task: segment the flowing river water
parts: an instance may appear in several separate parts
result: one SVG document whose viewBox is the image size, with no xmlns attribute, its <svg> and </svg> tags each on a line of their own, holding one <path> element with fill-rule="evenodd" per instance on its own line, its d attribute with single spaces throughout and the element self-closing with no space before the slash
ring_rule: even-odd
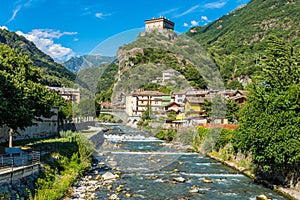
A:
<svg viewBox="0 0 300 200">
<path fill-rule="evenodd" d="M 256 196 L 263 194 L 272 199 L 286 199 L 275 192 L 261 185 L 256 184 L 252 180 L 236 171 L 216 161 L 198 153 L 190 153 L 184 148 L 175 148 L 167 144 L 163 141 L 157 139 L 144 132 L 132 129 L 122 125 L 110 125 L 111 131 L 106 133 L 106 137 L 103 143 L 97 147 L 98 153 L 97 159 L 104 165 L 109 166 L 111 170 L 120 171 L 121 175 L 111 186 L 99 188 L 96 192 L 98 199 L 110 199 L 114 193 L 117 187 L 121 188 L 117 196 L 120 199 L 202 199 L 213 200 L 218 199 L 222 200 L 243 199 L 256 199 Z"/>
</svg>

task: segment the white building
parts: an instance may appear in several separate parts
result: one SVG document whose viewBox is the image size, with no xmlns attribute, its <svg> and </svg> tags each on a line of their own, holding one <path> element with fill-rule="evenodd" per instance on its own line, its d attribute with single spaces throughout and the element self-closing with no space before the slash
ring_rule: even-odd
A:
<svg viewBox="0 0 300 200">
<path fill-rule="evenodd" d="M 156 114 L 159 114 L 164 112 L 164 106 L 168 104 L 170 101 L 170 95 L 162 93 L 163 92 L 153 91 L 138 91 L 140 92 L 135 92 L 131 95 L 126 97 L 126 113 L 130 116 L 142 116 L 143 112 L 147 110 L 148 108 L 152 110 L 150 111 Z"/>
<path fill-rule="evenodd" d="M 186 96 L 186 91 L 179 91 L 181 92 L 177 92 L 173 94 L 174 98 L 174 102 L 178 104 L 182 104 L 180 105 L 185 104 L 183 103 Z"/>
<path fill-rule="evenodd" d="M 181 75 L 180 72 L 177 71 L 173 69 L 170 69 L 162 71 L 162 76 L 163 74 L 162 81 L 163 82 L 169 81 L 172 77 L 176 77 L 180 75 Z"/>
<path fill-rule="evenodd" d="M 50 91 L 55 92 L 60 95 L 60 96 L 66 100 L 72 101 L 73 102 L 80 103 L 80 91 L 81 90 L 72 88 L 56 87 L 51 87 L 47 86 L 47 87 Z"/>
</svg>

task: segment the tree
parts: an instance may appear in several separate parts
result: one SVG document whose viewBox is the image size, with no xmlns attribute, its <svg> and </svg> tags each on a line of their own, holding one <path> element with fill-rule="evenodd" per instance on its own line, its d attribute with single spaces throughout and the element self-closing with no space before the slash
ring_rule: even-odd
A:
<svg viewBox="0 0 300 200">
<path fill-rule="evenodd" d="M 23 129 L 26 127 L 34 124 L 34 120 L 40 120 L 40 117 L 49 117 L 52 115 L 51 108 L 53 106 L 55 99 L 55 94 L 52 93 L 40 83 L 41 75 L 40 71 L 36 68 L 32 66 L 32 63 L 29 58 L 18 54 L 6 45 L 0 44 L 0 116 L 0 126 L 6 126 L 10 128 L 10 138 L 9 147 L 12 147 L 12 134 L 17 131 L 18 128 Z"/>
<path fill-rule="evenodd" d="M 239 118 L 238 114 L 240 109 L 239 104 L 235 101 L 231 99 L 227 100 L 226 101 L 226 118 L 227 118 L 229 122 L 234 123 L 238 122 Z"/>
<path fill-rule="evenodd" d="M 256 78 L 250 88 L 250 94 L 245 105 L 240 114 L 240 125 L 233 141 L 235 148 L 241 150 L 246 153 L 252 153 L 254 165 L 256 165 L 258 174 L 266 175 L 281 184 L 290 185 L 296 184 L 300 178 L 300 97 L 300 83 L 299 54 L 287 43 L 272 36 L 268 41 L 268 46 L 265 57 L 261 60 L 262 74 Z"/>
</svg>

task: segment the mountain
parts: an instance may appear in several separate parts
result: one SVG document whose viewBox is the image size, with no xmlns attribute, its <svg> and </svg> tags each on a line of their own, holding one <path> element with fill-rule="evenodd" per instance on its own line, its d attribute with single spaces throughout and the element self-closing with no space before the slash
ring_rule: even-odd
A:
<svg viewBox="0 0 300 200">
<path fill-rule="evenodd" d="M 125 45 L 119 48 L 117 54 L 117 58 L 119 67 L 113 87 L 113 93 L 111 99 L 113 104 L 121 106 L 125 105 L 125 96 L 136 90 L 147 89 L 148 87 L 161 89 L 167 93 L 179 91 L 192 88 L 216 90 L 222 88 L 222 82 L 217 67 L 205 49 L 201 47 L 199 43 L 192 40 L 184 35 L 177 35 L 173 30 L 154 30 L 145 33 L 141 33 L 134 42 Z"/>
<path fill-rule="evenodd" d="M 42 71 L 42 76 L 43 80 L 42 81 L 45 85 L 52 86 L 68 86 L 66 87 L 72 86 L 75 79 L 75 74 L 70 71 L 63 66 L 57 63 L 48 55 L 47 55 L 37 48 L 35 44 L 24 37 L 17 34 L 13 32 L 7 31 L 9 30 L 0 29 L 0 42 L 5 44 L 14 49 L 18 52 L 28 56 L 32 61 L 34 66 L 39 67 Z"/>
<path fill-rule="evenodd" d="M 300 49 L 300 43 L 299 30 L 300 24 L 300 2 L 297 0 L 252 0 L 250 3 L 237 9 L 213 22 L 203 27 L 195 27 L 190 29 L 187 35 L 199 43 L 210 52 L 218 66 L 225 82 L 228 87 L 238 86 L 238 82 L 244 84 L 248 82 L 249 77 L 259 69 L 256 64 L 264 56 L 265 44 L 266 40 L 270 35 L 274 35 L 279 38 L 291 43 L 295 48 Z"/>
<path fill-rule="evenodd" d="M 75 57 L 74 57 L 62 63 L 61 64 L 67 68 L 69 70 L 75 73 L 84 68 L 93 67 L 97 67 L 101 65 L 101 64 L 110 63 L 114 61 L 115 59 L 115 57 L 104 56 L 96 55 L 83 55 L 85 56 Z"/>
</svg>

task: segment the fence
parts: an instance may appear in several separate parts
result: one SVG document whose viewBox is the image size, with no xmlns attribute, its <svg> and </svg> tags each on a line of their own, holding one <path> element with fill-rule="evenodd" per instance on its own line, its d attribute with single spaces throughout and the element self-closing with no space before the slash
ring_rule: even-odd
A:
<svg viewBox="0 0 300 200">
<path fill-rule="evenodd" d="M 33 151 L 29 153 L 23 153 L 22 155 L 18 156 L 14 156 L 0 155 L 0 184 L 8 183 L 12 183 L 12 182 L 31 175 L 37 173 L 38 173 L 39 169 L 40 161 L 40 153 L 35 151 Z"/>
</svg>

